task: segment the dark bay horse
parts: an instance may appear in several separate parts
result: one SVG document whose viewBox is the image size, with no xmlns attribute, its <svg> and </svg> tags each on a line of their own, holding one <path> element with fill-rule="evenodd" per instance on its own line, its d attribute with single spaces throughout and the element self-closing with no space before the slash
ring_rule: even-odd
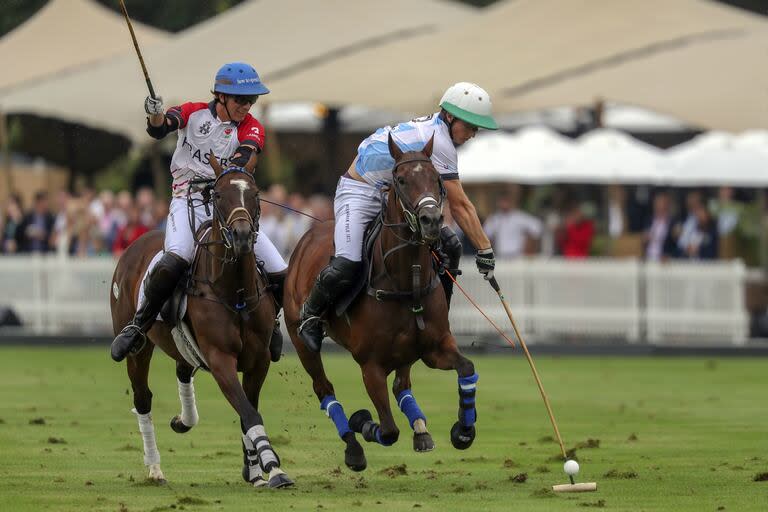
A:
<svg viewBox="0 0 768 512">
<path fill-rule="evenodd" d="M 176 347 L 169 322 L 157 320 L 147 334 L 150 343 L 137 353 L 127 358 L 127 368 L 134 395 L 134 404 L 144 445 L 144 462 L 149 468 L 149 479 L 164 481 L 151 415 L 152 394 L 148 385 L 148 374 L 154 347 L 158 347 L 175 360 L 182 413 L 171 420 L 171 428 L 178 433 L 188 432 L 199 420 L 194 397 L 193 376 L 197 366 L 209 369 L 224 395 L 239 415 L 243 436 L 242 446 L 244 455 L 243 478 L 256 486 L 283 487 L 293 483 L 281 469 L 279 459 L 269 442 L 258 406 L 259 394 L 268 372 L 270 361 L 269 344 L 274 324 L 275 304 L 257 264 L 252 250 L 260 213 L 258 189 L 250 172 L 235 167 L 222 171 L 220 165 L 213 161 L 216 179 L 203 190 L 210 202 L 194 206 L 214 209 L 212 227 L 201 240 L 186 290 L 187 306 L 183 321 L 189 334 L 198 342 L 199 365 L 192 365 Z M 141 281 L 153 257 L 163 249 L 163 233 L 154 231 L 144 235 L 128 248 L 119 260 L 113 277 L 110 301 L 114 330 L 117 334 L 132 318 L 136 309 Z M 242 385 L 238 379 L 238 371 L 243 373 Z"/>
<path fill-rule="evenodd" d="M 335 424 L 339 435 L 346 444 L 344 463 L 353 470 L 362 471 L 367 465 L 363 449 L 354 433 L 361 433 L 366 441 L 388 446 L 396 442 L 399 435 L 390 407 L 387 386 L 388 374 L 396 372 L 392 392 L 414 432 L 413 445 L 417 452 L 433 450 L 434 443 L 426 425 L 426 418 L 417 403 L 411 388 L 410 368 L 419 359 L 432 368 L 457 371 L 460 395 L 458 420 L 451 430 L 451 442 L 457 449 L 467 449 L 475 438 L 475 390 L 477 379 L 473 363 L 460 353 L 449 327 L 447 301 L 433 266 L 431 246 L 437 242 L 442 221 L 443 185 L 430 159 L 433 141 L 429 141 L 421 152 L 403 152 L 389 136 L 389 151 L 395 162 L 392 185 L 387 193 L 381 231 L 374 243 L 368 293 L 362 293 L 340 317 L 330 307 L 325 319 L 327 335 L 349 351 L 360 366 L 365 387 L 377 411 L 380 424 L 375 422 L 367 410 L 356 411 L 348 420 L 325 372 L 320 353 L 309 352 L 297 334 L 299 308 L 311 289 L 313 281 L 334 253 L 334 224 L 330 222 L 315 225 L 300 241 L 291 258 L 286 282 L 284 308 L 287 328 L 304 367 L 313 380 L 313 387 L 323 410 Z"/>
</svg>

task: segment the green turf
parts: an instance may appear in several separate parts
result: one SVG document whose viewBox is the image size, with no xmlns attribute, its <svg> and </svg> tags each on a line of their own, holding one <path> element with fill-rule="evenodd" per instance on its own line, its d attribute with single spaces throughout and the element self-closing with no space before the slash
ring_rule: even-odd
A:
<svg viewBox="0 0 768 512">
<path fill-rule="evenodd" d="M 768 472 L 768 415 L 766 396 L 766 359 L 538 358 L 537 363 L 568 448 L 599 439 L 599 447 L 576 450 L 583 469 L 577 480 L 598 482 L 597 493 L 555 496 L 548 490 L 552 484 L 566 483 L 547 415 L 525 360 L 519 353 L 510 357 L 473 357 L 479 374 L 477 439 L 471 449 L 461 452 L 451 447 L 448 434 L 457 412 L 456 374 L 415 367 L 413 391 L 427 417 L 438 448 L 427 454 L 414 454 L 406 419 L 397 411 L 396 417 L 402 432 L 399 444 L 389 448 L 365 444 L 369 468 L 356 475 L 343 466 L 343 447 L 330 421 L 320 411 L 309 381 L 293 355 L 272 367 L 260 405 L 268 431 L 296 488 L 280 491 L 257 490 L 240 481 L 239 423 L 209 375 L 199 374 L 196 383 L 201 423 L 185 436 L 172 433 L 167 422 L 179 409 L 173 366 L 168 358 L 156 355 L 151 376 L 157 437 L 168 485 L 160 487 L 146 484 L 139 436 L 124 366 L 112 363 L 106 349 L 0 349 L 0 511 L 43 510 L 168 510 L 413 510 L 446 512 L 456 510 L 583 510 L 588 507 L 615 510 L 733 511 L 768 510 L 768 481 L 753 482 L 756 474 Z M 341 354 L 327 357 L 327 369 L 348 414 L 361 407 L 370 408 L 355 362 Z"/>
</svg>

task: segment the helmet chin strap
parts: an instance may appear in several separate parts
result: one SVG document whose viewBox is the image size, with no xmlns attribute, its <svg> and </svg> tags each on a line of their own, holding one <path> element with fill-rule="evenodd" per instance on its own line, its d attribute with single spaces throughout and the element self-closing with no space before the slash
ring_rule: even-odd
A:
<svg viewBox="0 0 768 512">
<path fill-rule="evenodd" d="M 233 122 L 233 119 L 231 114 L 228 108 L 226 100 L 222 101 L 218 95 L 217 96 L 217 101 L 223 105 L 227 114 L 229 122 Z M 223 96 L 226 98 L 226 94 L 221 93 L 217 93 Z"/>
<path fill-rule="evenodd" d="M 455 143 L 453 133 L 453 127 L 456 120 L 456 116 L 452 116 L 451 122 L 447 120 L 448 113 L 444 110 L 440 113 L 439 117 L 448 125 L 449 129 L 449 134 L 452 143 L 454 147 L 458 147 L 459 145 Z"/>
</svg>

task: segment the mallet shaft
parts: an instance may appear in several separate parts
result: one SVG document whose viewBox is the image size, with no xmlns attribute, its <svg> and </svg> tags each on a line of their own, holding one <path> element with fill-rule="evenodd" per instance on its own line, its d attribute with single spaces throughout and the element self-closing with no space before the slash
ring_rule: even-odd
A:
<svg viewBox="0 0 768 512">
<path fill-rule="evenodd" d="M 140 50 L 124 1 L 125 0 L 120 0 L 120 5 L 130 33 L 136 53 L 140 62 L 150 95 L 153 99 L 157 99 L 149 76 L 149 75 Z"/>
<path fill-rule="evenodd" d="M 497 280 L 493 276 L 489 282 L 498 295 L 511 323 L 516 336 L 522 346 L 523 350 L 533 374 L 541 395 L 543 399 L 564 459 L 567 459 L 566 451 L 548 398 L 545 392 L 540 378 L 526 344 L 517 326 L 510 309 L 499 287 Z"/>
</svg>

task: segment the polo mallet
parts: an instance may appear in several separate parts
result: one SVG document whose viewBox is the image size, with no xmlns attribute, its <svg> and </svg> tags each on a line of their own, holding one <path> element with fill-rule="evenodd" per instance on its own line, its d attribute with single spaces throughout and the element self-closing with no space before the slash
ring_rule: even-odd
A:
<svg viewBox="0 0 768 512">
<path fill-rule="evenodd" d="M 120 0 L 120 6 L 128 27 L 133 43 L 136 52 L 144 75 L 150 96 L 153 99 L 157 99 L 145 64 L 136 38 L 124 1 L 125 0 Z"/>
<path fill-rule="evenodd" d="M 596 491 L 598 485 L 594 482 L 584 483 L 575 483 L 573 476 L 578 473 L 578 463 L 572 460 L 568 460 L 567 454 L 548 398 L 545 392 L 540 378 L 526 344 L 517 326 L 510 309 L 500 289 L 500 287 L 495 277 L 493 277 L 488 281 L 498 295 L 501 302 L 510 321 L 514 332 L 522 347 L 533 374 L 541 395 L 543 399 L 565 462 L 565 470 L 569 477 L 571 484 L 554 485 L 552 488 L 554 492 L 579 492 Z"/>
</svg>

